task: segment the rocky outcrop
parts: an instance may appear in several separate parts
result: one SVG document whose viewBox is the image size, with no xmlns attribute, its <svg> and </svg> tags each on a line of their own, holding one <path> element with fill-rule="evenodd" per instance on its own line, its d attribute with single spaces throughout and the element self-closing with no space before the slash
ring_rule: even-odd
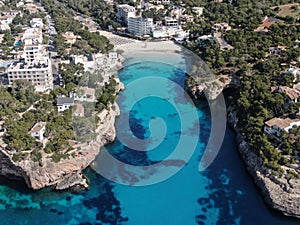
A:
<svg viewBox="0 0 300 225">
<path fill-rule="evenodd" d="M 39 162 L 35 162 L 28 157 L 18 162 L 14 162 L 12 159 L 12 153 L 4 149 L 0 148 L 0 174 L 12 179 L 23 179 L 29 187 L 35 190 L 49 186 L 59 190 L 67 189 L 71 187 L 78 189 L 78 187 L 86 188 L 88 187 L 86 179 L 82 176 L 81 171 L 90 165 L 98 154 L 102 146 L 113 141 L 116 135 L 114 124 L 115 122 L 115 118 L 120 113 L 117 104 L 115 104 L 108 110 L 104 110 L 101 114 L 102 116 L 96 130 L 96 137 L 91 142 L 80 144 L 74 146 L 73 155 L 56 163 L 47 154 L 43 154 L 42 158 Z"/>
<path fill-rule="evenodd" d="M 252 177 L 255 183 L 259 188 L 266 203 L 272 208 L 279 211 L 285 215 L 300 218 L 300 179 L 295 178 L 288 180 L 284 178 L 279 178 L 273 175 L 269 169 L 263 166 L 263 163 L 260 157 L 257 156 L 249 147 L 237 126 L 238 119 L 235 111 L 230 107 L 228 117 L 228 122 L 233 129 L 236 133 L 236 139 L 238 150 L 243 161 L 246 167 L 248 172 Z"/>
<path fill-rule="evenodd" d="M 200 99 L 215 100 L 224 90 L 225 89 L 231 86 L 237 86 L 241 85 L 239 79 L 233 76 L 223 75 L 224 76 L 219 76 L 218 79 L 211 75 L 212 76 L 204 77 L 188 77 L 185 81 L 185 89 L 189 94 L 192 97 L 196 99 Z"/>
</svg>

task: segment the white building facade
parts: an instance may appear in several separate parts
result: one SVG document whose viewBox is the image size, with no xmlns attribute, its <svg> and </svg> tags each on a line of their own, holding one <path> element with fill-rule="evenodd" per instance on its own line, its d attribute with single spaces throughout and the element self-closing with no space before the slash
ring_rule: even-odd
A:
<svg viewBox="0 0 300 225">
<path fill-rule="evenodd" d="M 143 36 L 144 35 L 149 35 L 151 34 L 151 30 L 153 26 L 153 19 L 151 18 L 133 17 L 128 19 L 128 28 L 129 32 L 134 34 L 135 35 Z"/>
<path fill-rule="evenodd" d="M 134 17 L 135 17 L 136 13 L 136 11 L 135 7 L 131 6 L 127 4 L 120 4 L 122 5 L 118 5 L 117 10 L 117 14 L 119 19 L 125 19 L 123 20 L 127 23 L 129 19 L 129 18 Z"/>
<path fill-rule="evenodd" d="M 13 85 L 15 81 L 20 79 L 29 81 L 33 84 L 37 92 L 44 92 L 53 89 L 53 83 L 52 64 L 47 50 L 44 45 L 42 45 L 43 38 L 41 29 L 37 28 L 28 28 L 25 32 L 21 40 L 23 41 L 24 45 L 23 52 L 21 58 L 23 59 L 18 62 L 13 63 L 8 67 L 6 71 L 8 77 L 9 85 Z"/>
</svg>

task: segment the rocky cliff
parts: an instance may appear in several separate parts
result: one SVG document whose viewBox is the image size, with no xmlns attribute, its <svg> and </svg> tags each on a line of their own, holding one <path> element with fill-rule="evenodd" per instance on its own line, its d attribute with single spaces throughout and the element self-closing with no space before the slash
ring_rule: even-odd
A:
<svg viewBox="0 0 300 225">
<path fill-rule="evenodd" d="M 249 147 L 237 126 L 238 117 L 232 107 L 229 107 L 228 112 L 228 124 L 232 127 L 236 134 L 236 141 L 239 153 L 248 171 L 256 185 L 258 186 L 266 203 L 272 208 L 284 214 L 285 215 L 300 218 L 300 179 L 298 178 L 287 179 L 283 177 L 281 178 L 277 177 L 272 174 L 272 171 L 264 166 L 261 158 L 256 155 Z M 196 99 L 200 99 L 204 97 L 213 100 L 226 88 L 230 86 L 239 86 L 239 81 L 233 78 L 224 81 L 216 80 L 207 84 L 195 82 L 195 80 L 187 80 L 185 88 L 192 98 Z"/>
<path fill-rule="evenodd" d="M 226 75 L 223 75 L 218 77 L 218 79 L 213 76 L 209 76 L 208 78 L 204 77 L 188 77 L 185 82 L 185 89 L 192 97 L 196 99 L 200 99 L 205 98 L 209 100 L 213 100 L 217 98 L 222 92 L 225 89 L 232 86 L 238 86 L 240 85 L 240 81 L 238 78 Z"/>
<path fill-rule="evenodd" d="M 279 178 L 273 175 L 269 169 L 263 166 L 262 160 L 249 148 L 236 124 L 238 120 L 236 113 L 230 107 L 228 117 L 228 121 L 229 125 L 233 128 L 236 133 L 236 141 L 238 149 L 240 155 L 243 160 L 248 172 L 252 177 L 255 183 L 259 188 L 266 203 L 272 208 L 279 211 L 287 216 L 291 216 L 300 218 L 300 179 L 295 178 L 288 180 L 284 178 Z"/>
<path fill-rule="evenodd" d="M 100 113 L 101 118 L 96 131 L 96 138 L 92 141 L 88 143 L 78 144 L 74 146 L 73 155 L 66 159 L 61 159 L 58 163 L 54 162 L 47 154 L 43 154 L 42 158 L 39 162 L 35 162 L 29 158 L 16 162 L 12 161 L 12 153 L 1 148 L 0 149 L 0 174 L 12 179 L 23 179 L 29 187 L 35 190 L 50 186 L 57 190 L 61 190 L 71 188 L 76 188 L 80 187 L 87 188 L 88 186 L 86 179 L 81 174 L 82 170 L 89 166 L 98 154 L 102 146 L 113 141 L 116 134 L 114 125 L 115 121 L 115 117 L 119 115 L 119 109 L 116 103 L 113 107 Z"/>
</svg>

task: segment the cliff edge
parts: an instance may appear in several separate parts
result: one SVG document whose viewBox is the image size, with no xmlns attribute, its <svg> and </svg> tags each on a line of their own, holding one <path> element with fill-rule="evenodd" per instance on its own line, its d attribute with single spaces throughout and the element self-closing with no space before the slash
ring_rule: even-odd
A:
<svg viewBox="0 0 300 225">
<path fill-rule="evenodd" d="M 292 178 L 288 180 L 284 178 L 280 178 L 273 175 L 270 170 L 263 165 L 262 159 L 257 156 L 249 147 L 236 124 L 238 120 L 236 113 L 232 108 L 229 108 L 228 119 L 228 124 L 232 127 L 236 134 L 236 141 L 239 153 L 246 167 L 248 172 L 252 177 L 255 183 L 259 188 L 263 197 L 265 202 L 272 208 L 279 211 L 285 215 L 300 218 L 300 179 Z"/>
<path fill-rule="evenodd" d="M 118 105 L 116 103 L 107 110 L 104 110 L 98 115 L 100 119 L 96 131 L 96 137 L 88 143 L 80 143 L 74 146 L 74 150 L 71 152 L 73 156 L 63 159 L 58 162 L 54 162 L 47 154 L 43 153 L 42 155 L 42 159 L 37 162 L 35 162 L 29 158 L 26 158 L 18 162 L 14 162 L 12 159 L 13 154 L 6 150 L 0 147 L 0 174 L 12 179 L 23 179 L 29 187 L 35 190 L 50 186 L 51 187 L 57 190 L 61 190 L 71 188 L 75 189 L 88 187 L 88 183 L 82 174 L 82 170 L 89 166 L 98 154 L 101 147 L 108 143 L 110 143 L 115 139 L 116 133 L 114 125 L 116 116 L 120 114 Z"/>
</svg>

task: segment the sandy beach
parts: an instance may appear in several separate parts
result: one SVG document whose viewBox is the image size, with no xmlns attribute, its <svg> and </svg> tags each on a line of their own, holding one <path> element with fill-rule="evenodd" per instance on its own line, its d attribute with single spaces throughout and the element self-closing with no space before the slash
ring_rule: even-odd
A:
<svg viewBox="0 0 300 225">
<path fill-rule="evenodd" d="M 129 43 L 117 46 L 116 47 L 117 50 L 122 50 L 124 56 L 126 60 L 125 62 L 125 66 L 139 62 L 144 61 L 155 61 L 168 64 L 171 64 L 185 71 L 187 70 L 187 59 L 190 57 L 186 54 L 186 50 L 182 47 L 178 45 L 171 41 L 148 42 L 139 42 Z"/>
</svg>

